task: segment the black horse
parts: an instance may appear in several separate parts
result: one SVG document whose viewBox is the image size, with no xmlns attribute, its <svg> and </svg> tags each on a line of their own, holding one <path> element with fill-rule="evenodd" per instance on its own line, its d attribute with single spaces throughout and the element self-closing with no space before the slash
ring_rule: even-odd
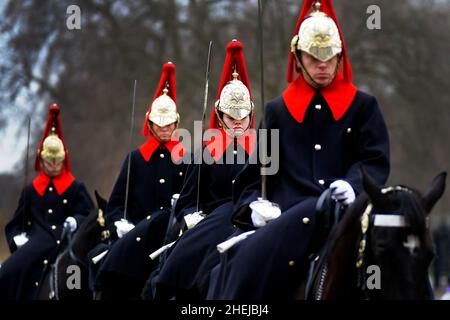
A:
<svg viewBox="0 0 450 320">
<path fill-rule="evenodd" d="M 89 251 L 102 241 L 109 240 L 109 233 L 103 213 L 106 207 L 106 202 L 95 190 L 95 195 L 98 207 L 97 209 L 93 210 L 80 226 L 73 236 L 69 231 L 63 229 L 62 242 L 67 244 L 64 250 L 58 254 L 54 262 L 43 275 L 42 284 L 38 291 L 37 299 L 42 300 L 93 300 L 93 293 L 89 290 L 88 281 L 89 281 L 88 256 Z M 79 276 L 79 280 L 75 278 Z"/>
<path fill-rule="evenodd" d="M 433 295 L 427 273 L 434 254 L 428 219 L 432 208 L 444 192 L 446 173 L 444 172 L 436 176 L 426 192 L 422 195 L 416 190 L 402 186 L 381 188 L 363 171 L 363 184 L 366 192 L 358 197 L 354 203 L 345 212 L 341 221 L 335 225 L 319 255 L 312 257 L 310 277 L 301 287 L 296 298 L 318 300 L 338 299 L 355 300 L 380 299 L 390 300 L 407 299 L 432 299 Z"/>
</svg>

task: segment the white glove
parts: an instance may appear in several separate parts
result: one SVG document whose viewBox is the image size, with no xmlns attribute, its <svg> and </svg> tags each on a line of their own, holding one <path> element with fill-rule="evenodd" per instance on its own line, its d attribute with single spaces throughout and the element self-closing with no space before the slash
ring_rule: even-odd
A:
<svg viewBox="0 0 450 320">
<path fill-rule="evenodd" d="M 267 200 L 263 200 L 263 199 L 259 197 L 257 201 L 254 201 L 248 206 L 252 209 L 251 218 L 254 226 L 259 228 L 264 226 L 270 221 L 277 218 L 281 215 L 281 211 L 278 205 Z"/>
<path fill-rule="evenodd" d="M 349 205 L 354 202 L 355 198 L 355 193 L 352 187 L 347 181 L 341 180 L 337 180 L 330 184 L 330 188 L 335 188 L 333 192 L 332 193 L 332 198 L 344 204 L 345 205 Z"/>
<path fill-rule="evenodd" d="M 206 217 L 205 216 L 202 212 L 203 211 L 200 211 L 185 215 L 184 217 L 186 224 L 187 228 L 190 229 L 192 228 L 202 220 Z"/>
<path fill-rule="evenodd" d="M 64 222 L 64 228 L 68 229 L 69 231 L 73 233 L 76 230 L 77 226 L 77 222 L 75 218 L 71 216 L 68 216 Z"/>
<path fill-rule="evenodd" d="M 13 240 L 17 248 L 18 249 L 28 242 L 29 238 L 27 236 L 25 232 L 22 232 L 22 233 L 13 237 Z"/>
<path fill-rule="evenodd" d="M 122 219 L 120 220 L 115 222 L 114 225 L 116 226 L 116 230 L 119 238 L 121 238 L 127 233 L 135 227 L 132 223 L 129 223 L 126 219 Z"/>
</svg>

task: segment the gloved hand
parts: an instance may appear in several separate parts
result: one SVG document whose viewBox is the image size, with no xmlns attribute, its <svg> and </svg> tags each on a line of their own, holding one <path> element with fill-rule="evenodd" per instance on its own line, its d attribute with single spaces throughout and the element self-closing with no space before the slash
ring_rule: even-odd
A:
<svg viewBox="0 0 450 320">
<path fill-rule="evenodd" d="M 120 220 L 115 222 L 114 225 L 116 226 L 116 230 L 119 238 L 121 238 L 127 233 L 135 227 L 132 223 L 129 223 L 126 219 L 122 219 Z"/>
<path fill-rule="evenodd" d="M 64 222 L 64 228 L 68 230 L 72 233 L 77 229 L 77 222 L 75 218 L 71 216 L 68 216 Z"/>
<path fill-rule="evenodd" d="M 18 249 L 28 242 L 29 240 L 25 232 L 21 232 L 23 233 L 17 235 L 13 237 L 13 240 L 17 248 Z"/>
<path fill-rule="evenodd" d="M 198 211 L 190 214 L 185 215 L 184 217 L 186 224 L 187 228 L 190 229 L 192 228 L 202 220 L 205 218 L 205 214 L 202 213 L 202 211 Z"/>
<path fill-rule="evenodd" d="M 271 202 L 267 200 L 263 200 L 262 198 L 258 198 L 258 200 L 253 202 L 248 206 L 252 209 L 251 218 L 254 226 L 259 228 L 264 226 L 270 221 L 277 218 L 281 215 L 281 211 L 279 207 L 276 203 Z"/>
<path fill-rule="evenodd" d="M 354 202 L 355 198 L 355 193 L 352 187 L 347 181 L 341 180 L 337 180 L 330 184 L 330 188 L 335 188 L 332 193 L 332 198 L 344 204 L 345 205 L 349 205 Z"/>
</svg>

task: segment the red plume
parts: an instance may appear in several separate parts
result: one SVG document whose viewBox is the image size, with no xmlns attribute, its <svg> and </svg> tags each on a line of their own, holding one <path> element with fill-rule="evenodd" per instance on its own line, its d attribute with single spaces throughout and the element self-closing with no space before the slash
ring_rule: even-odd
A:
<svg viewBox="0 0 450 320">
<path fill-rule="evenodd" d="M 52 131 L 52 127 L 56 128 L 54 132 L 55 132 L 62 141 L 64 146 L 65 156 L 65 170 L 70 173 L 70 167 L 69 156 L 68 152 L 63 135 L 62 130 L 59 113 L 60 113 L 60 107 L 56 104 L 52 104 L 49 108 L 49 112 L 46 125 L 40 142 L 35 161 L 35 170 L 39 172 L 40 170 L 40 154 L 42 150 L 44 141 L 47 136 L 49 136 Z"/>
<path fill-rule="evenodd" d="M 176 104 L 176 91 L 175 70 L 175 66 L 172 62 L 168 62 L 163 65 L 163 67 L 159 83 L 153 99 L 149 106 L 148 111 L 145 118 L 143 126 L 142 131 L 143 136 L 150 136 L 151 134 L 148 128 L 147 124 L 149 115 L 151 111 L 151 107 L 154 100 L 163 94 L 163 91 L 167 83 L 169 92 L 168 94 L 174 101 Z"/>
<path fill-rule="evenodd" d="M 217 95 L 216 100 L 219 100 L 220 96 L 222 90 L 229 81 L 233 80 L 232 73 L 234 72 L 235 68 L 239 75 L 239 79 L 248 89 L 250 93 L 250 98 L 252 98 L 252 95 L 245 62 L 243 50 L 243 44 L 237 40 L 233 40 L 227 44 L 226 52 L 226 56 L 223 68 L 221 80 L 218 91 Z M 218 119 L 214 110 L 211 115 L 210 124 L 210 128 L 218 128 Z M 253 113 L 252 116 L 252 122 L 251 126 L 253 127 Z"/>
<path fill-rule="evenodd" d="M 347 54 L 345 46 L 344 38 L 335 13 L 333 5 L 331 0 L 321 0 L 320 3 L 321 5 L 320 10 L 326 14 L 333 19 L 337 26 L 342 43 L 342 58 L 343 72 L 344 82 L 351 83 L 352 81 L 352 71 L 350 63 Z M 297 35 L 301 24 L 308 15 L 312 12 L 313 6 L 317 0 L 305 0 L 302 7 L 295 29 L 294 36 Z M 287 82 L 290 83 L 294 80 L 294 71 L 298 71 L 296 66 L 294 53 L 290 52 L 289 57 L 288 67 L 287 74 Z"/>
</svg>

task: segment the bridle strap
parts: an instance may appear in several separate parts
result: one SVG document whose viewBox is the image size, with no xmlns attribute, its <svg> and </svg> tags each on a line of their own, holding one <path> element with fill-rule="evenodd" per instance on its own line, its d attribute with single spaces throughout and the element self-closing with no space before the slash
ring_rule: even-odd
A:
<svg viewBox="0 0 450 320">
<path fill-rule="evenodd" d="M 366 288 L 366 274 L 363 267 L 365 266 L 365 256 L 367 244 L 367 232 L 369 228 L 370 220 L 370 215 L 374 206 L 369 202 L 361 218 L 361 237 L 356 264 L 357 272 L 357 287 L 362 291 L 364 299 L 368 301 L 368 294 Z"/>
<path fill-rule="evenodd" d="M 374 214 L 374 219 L 373 226 L 376 227 L 404 227 L 408 226 L 408 224 L 405 219 L 404 216 L 400 215 L 396 215 L 392 214 L 393 215 L 387 214 Z"/>
</svg>

